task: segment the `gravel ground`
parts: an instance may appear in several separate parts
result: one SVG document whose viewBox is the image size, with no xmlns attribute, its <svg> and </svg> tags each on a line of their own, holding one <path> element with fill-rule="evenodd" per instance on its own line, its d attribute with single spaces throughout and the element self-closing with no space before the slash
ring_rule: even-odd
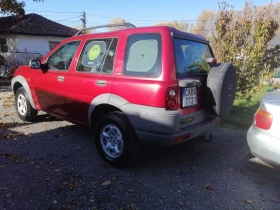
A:
<svg viewBox="0 0 280 210">
<path fill-rule="evenodd" d="M 209 143 L 196 140 L 172 148 L 144 147 L 138 161 L 134 167 L 129 169 L 117 169 L 106 165 L 99 156 L 95 147 L 92 134 L 86 127 L 75 125 L 41 113 L 35 123 L 25 123 L 19 120 L 15 112 L 13 101 L 9 87 L 2 87 L 0 89 L 0 210 L 68 209 L 184 209 L 280 209 L 280 176 L 279 169 L 272 168 L 252 156 L 247 145 L 245 132 L 217 128 L 213 129 L 213 140 Z"/>
</svg>

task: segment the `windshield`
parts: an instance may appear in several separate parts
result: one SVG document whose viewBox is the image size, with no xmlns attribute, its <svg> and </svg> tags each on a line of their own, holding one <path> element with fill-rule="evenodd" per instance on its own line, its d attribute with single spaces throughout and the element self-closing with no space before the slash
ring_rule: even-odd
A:
<svg viewBox="0 0 280 210">
<path fill-rule="evenodd" d="M 174 39 L 175 50 L 176 60 L 176 70 L 177 76 L 189 74 L 206 73 L 210 71 L 211 67 L 206 61 L 207 58 L 212 58 L 213 56 L 208 45 L 197 42 L 180 39 Z"/>
</svg>

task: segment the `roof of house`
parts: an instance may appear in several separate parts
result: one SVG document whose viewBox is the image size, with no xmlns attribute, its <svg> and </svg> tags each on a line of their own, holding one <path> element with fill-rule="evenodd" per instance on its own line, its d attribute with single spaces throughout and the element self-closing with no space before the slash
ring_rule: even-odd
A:
<svg viewBox="0 0 280 210">
<path fill-rule="evenodd" d="M 1 17 L 0 20 L 0 33 L 12 33 L 30 35 L 56 36 L 67 37 L 73 36 L 78 30 L 55 22 L 37 14 L 31 13 L 33 14 L 29 14 L 21 16 L 13 16 Z"/>
</svg>

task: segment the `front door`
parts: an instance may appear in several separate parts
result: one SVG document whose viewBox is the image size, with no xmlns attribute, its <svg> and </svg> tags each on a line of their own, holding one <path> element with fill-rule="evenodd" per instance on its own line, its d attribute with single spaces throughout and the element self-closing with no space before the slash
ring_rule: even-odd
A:
<svg viewBox="0 0 280 210">
<path fill-rule="evenodd" d="M 69 111 L 68 112 L 69 116 L 67 117 L 84 124 L 88 124 L 88 112 L 90 104 L 93 99 L 97 97 L 102 97 L 107 98 L 103 95 L 107 95 L 111 94 L 111 89 L 113 80 L 115 76 L 113 73 L 113 69 L 116 51 L 118 40 L 117 38 L 105 38 L 101 39 L 91 39 L 87 40 L 84 46 L 77 64 L 75 71 L 71 71 L 69 76 L 69 80 L 71 84 L 69 88 L 73 97 L 66 99 L 68 103 L 73 105 L 68 107 Z M 103 103 L 107 103 L 106 99 Z"/>
<path fill-rule="evenodd" d="M 33 93 L 41 109 L 52 114 L 64 117 L 67 114 L 65 108 L 65 96 L 70 93 L 68 89 L 69 81 L 69 72 L 71 68 L 73 68 L 72 60 L 78 48 L 80 41 L 72 41 L 66 43 L 62 45 L 55 51 L 50 55 L 47 61 L 48 65 L 48 69 L 44 72 L 39 69 L 33 69 L 33 76 L 31 84 L 33 87 Z"/>
</svg>

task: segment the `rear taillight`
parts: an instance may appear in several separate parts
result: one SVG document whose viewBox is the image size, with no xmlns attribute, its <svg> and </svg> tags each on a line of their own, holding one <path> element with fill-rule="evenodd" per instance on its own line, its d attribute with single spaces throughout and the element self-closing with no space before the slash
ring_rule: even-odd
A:
<svg viewBox="0 0 280 210">
<path fill-rule="evenodd" d="M 272 124 L 272 120 L 273 120 L 272 114 L 261 109 L 258 109 L 258 110 L 255 115 L 254 125 L 259 128 L 261 129 L 268 130 L 269 130 Z"/>
<path fill-rule="evenodd" d="M 167 89 L 166 92 L 166 109 L 169 110 L 176 110 L 177 108 L 177 87 L 171 87 Z"/>
</svg>

